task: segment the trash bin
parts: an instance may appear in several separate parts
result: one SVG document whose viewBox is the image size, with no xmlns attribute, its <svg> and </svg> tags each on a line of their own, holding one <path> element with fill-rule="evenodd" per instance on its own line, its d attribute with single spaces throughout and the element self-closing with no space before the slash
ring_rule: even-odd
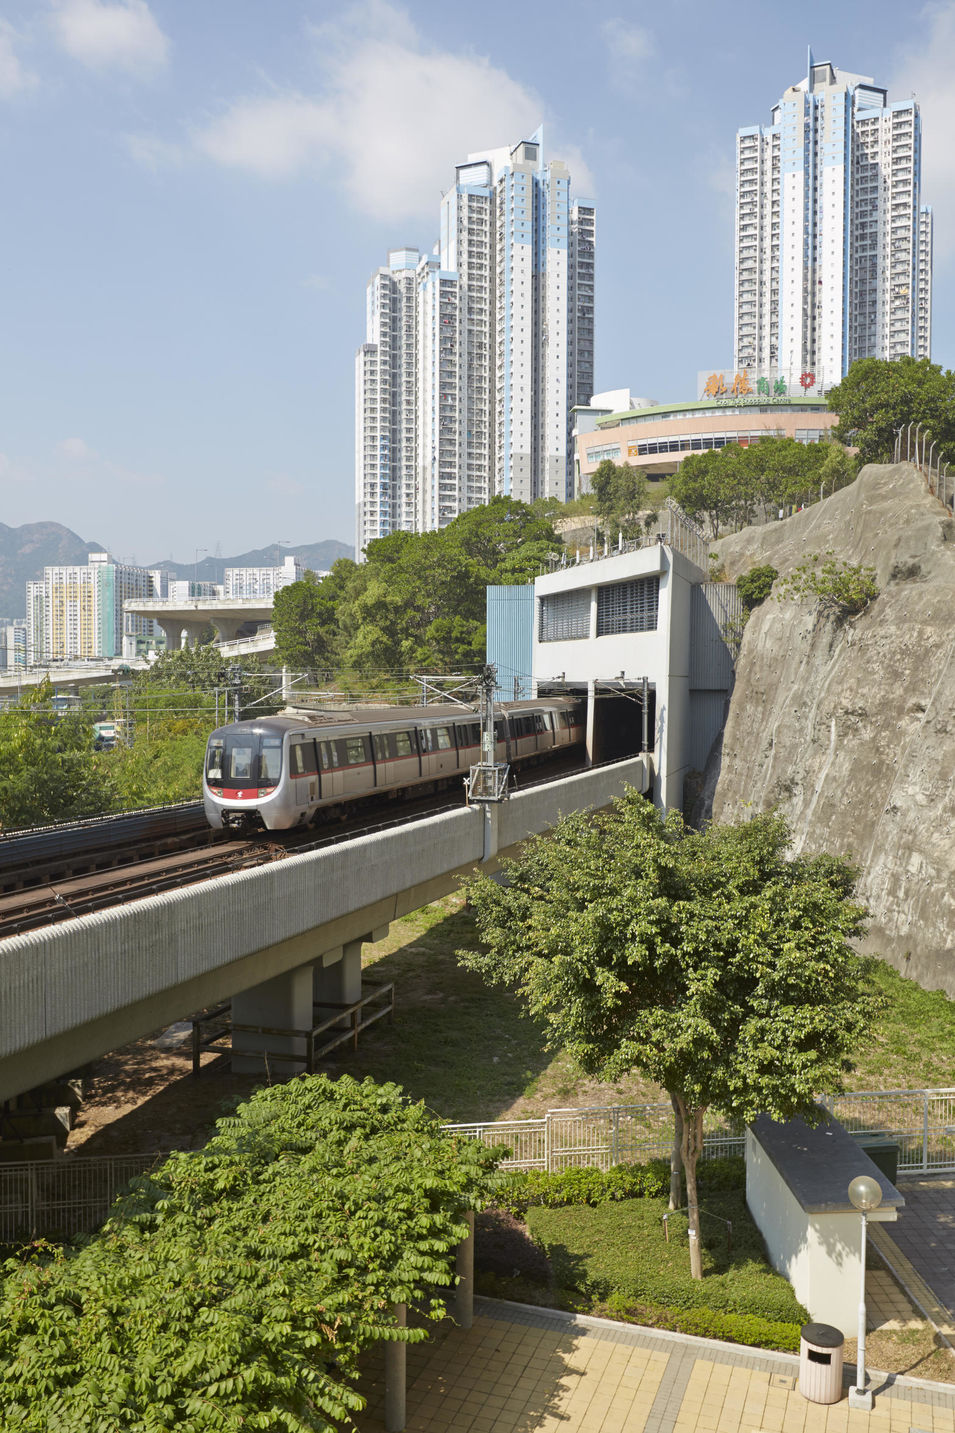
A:
<svg viewBox="0 0 955 1433">
<path fill-rule="evenodd" d="M 865 1134 L 852 1134 L 860 1147 L 889 1181 L 895 1185 L 897 1179 L 899 1155 L 900 1149 L 899 1144 L 888 1135 L 876 1132 Z"/>
<path fill-rule="evenodd" d="M 840 1329 L 821 1323 L 809 1323 L 801 1328 L 799 1390 L 807 1400 L 822 1404 L 834 1404 L 842 1399 L 843 1389 L 842 1384 L 844 1337 Z"/>
</svg>

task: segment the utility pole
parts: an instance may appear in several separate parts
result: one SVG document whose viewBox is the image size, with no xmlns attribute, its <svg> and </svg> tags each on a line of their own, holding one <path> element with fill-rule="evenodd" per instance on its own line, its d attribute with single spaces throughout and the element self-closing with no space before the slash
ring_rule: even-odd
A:
<svg viewBox="0 0 955 1433">
<path fill-rule="evenodd" d="M 482 666 L 478 679 L 479 707 L 481 733 L 481 762 L 471 768 L 467 784 L 469 804 L 495 804 L 507 799 L 508 764 L 496 762 L 496 741 L 494 713 L 494 694 L 497 683 L 496 667 L 487 663 Z"/>
</svg>

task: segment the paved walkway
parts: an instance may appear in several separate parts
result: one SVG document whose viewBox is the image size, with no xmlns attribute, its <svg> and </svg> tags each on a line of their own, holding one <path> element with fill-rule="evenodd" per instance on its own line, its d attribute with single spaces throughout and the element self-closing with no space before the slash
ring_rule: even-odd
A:
<svg viewBox="0 0 955 1433">
<path fill-rule="evenodd" d="M 477 1299 L 474 1327 L 466 1333 L 446 1323 L 425 1343 L 408 1350 L 408 1433 L 599 1433 L 955 1433 L 955 1387 L 899 1379 L 879 1391 L 872 1414 L 849 1410 L 846 1400 L 828 1407 L 807 1402 L 797 1390 L 798 1360 L 790 1356 L 758 1351 L 486 1299 Z M 381 1365 L 370 1367 L 364 1392 L 369 1399 L 368 1411 L 356 1420 L 360 1433 L 380 1433 L 383 1428 Z"/>
<path fill-rule="evenodd" d="M 941 1305 L 955 1314 L 955 1179 L 938 1177 L 900 1182 L 898 1187 L 907 1201 L 897 1222 L 888 1227 L 887 1232 L 933 1291 Z"/>
</svg>

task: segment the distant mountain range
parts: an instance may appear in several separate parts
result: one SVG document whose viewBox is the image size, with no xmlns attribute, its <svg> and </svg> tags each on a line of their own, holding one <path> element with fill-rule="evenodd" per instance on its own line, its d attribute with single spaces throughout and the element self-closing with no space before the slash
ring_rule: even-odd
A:
<svg viewBox="0 0 955 1433">
<path fill-rule="evenodd" d="M 49 565 L 84 565 L 90 552 L 106 550 L 100 542 L 85 540 L 63 525 L 53 522 L 37 522 L 13 528 L 0 523 L 0 617 L 21 618 L 25 615 L 25 583 L 41 576 L 43 567 Z M 337 539 L 284 546 L 275 544 L 230 557 L 202 556 L 198 563 L 167 560 L 140 564 L 147 567 L 164 569 L 174 577 L 184 579 L 223 582 L 225 567 L 262 566 L 281 566 L 286 555 L 294 555 L 308 568 L 319 571 L 328 570 L 336 559 L 353 556 L 353 548 Z"/>
</svg>

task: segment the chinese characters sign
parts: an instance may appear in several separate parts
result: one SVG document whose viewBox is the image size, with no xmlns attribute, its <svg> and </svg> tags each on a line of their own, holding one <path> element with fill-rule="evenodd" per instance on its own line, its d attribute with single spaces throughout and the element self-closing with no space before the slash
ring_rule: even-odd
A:
<svg viewBox="0 0 955 1433">
<path fill-rule="evenodd" d="M 745 368 L 741 369 L 717 369 L 698 373 L 698 392 L 701 399 L 711 399 L 721 403 L 734 403 L 755 404 L 762 400 L 777 401 L 796 396 L 822 397 L 827 389 L 821 370 L 803 370 L 799 372 L 784 369 L 762 370 Z"/>
</svg>

